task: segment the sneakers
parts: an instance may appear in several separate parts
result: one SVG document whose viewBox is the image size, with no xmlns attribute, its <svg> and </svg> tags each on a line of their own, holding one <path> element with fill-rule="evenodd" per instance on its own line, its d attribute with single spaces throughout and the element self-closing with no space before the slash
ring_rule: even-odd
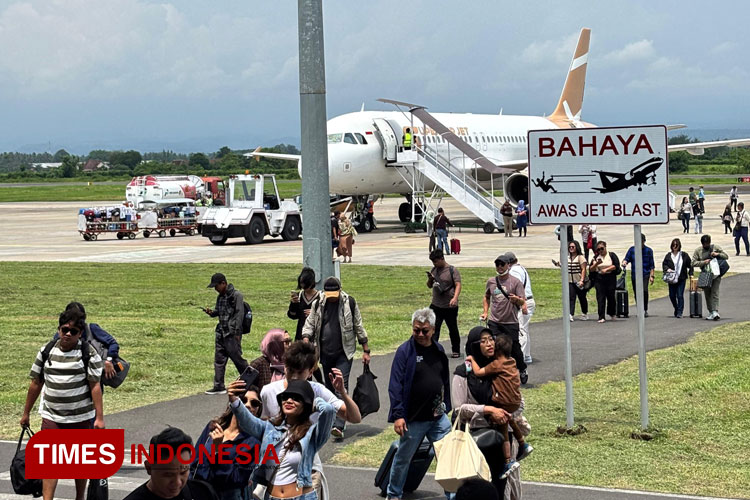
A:
<svg viewBox="0 0 750 500">
<path fill-rule="evenodd" d="M 528 443 L 524 443 L 522 447 L 521 446 L 517 455 L 517 459 L 518 461 L 522 460 L 528 456 L 533 452 L 534 448 L 529 444 Z"/>
<path fill-rule="evenodd" d="M 717 310 L 713 312 L 714 315 L 713 320 L 716 321 L 720 320 L 721 318 Z"/>
<path fill-rule="evenodd" d="M 225 388 L 223 387 L 213 387 L 212 389 L 205 391 L 205 394 L 210 395 L 215 395 L 226 394 L 227 392 Z"/>
<path fill-rule="evenodd" d="M 513 460 L 511 461 L 506 463 L 504 467 L 503 473 L 500 477 L 501 480 L 506 479 L 509 475 L 511 473 L 518 468 L 520 464 L 517 461 Z"/>
<path fill-rule="evenodd" d="M 522 385 L 525 385 L 527 383 L 528 379 L 528 375 L 526 370 L 524 370 L 520 372 L 520 381 Z"/>
<path fill-rule="evenodd" d="M 344 430 L 337 427 L 332 427 L 331 432 L 331 436 L 337 439 L 343 439 L 344 437 Z"/>
<path fill-rule="evenodd" d="M 583 315 L 579 316 L 579 320 L 584 321 L 588 321 L 589 319 L 588 314 L 581 314 Z"/>
<path fill-rule="evenodd" d="M 533 359 L 529 356 L 525 356 L 524 359 L 524 363 L 528 364 L 532 364 L 533 363 Z"/>
<path fill-rule="evenodd" d="M 715 311 L 711 311 L 709 315 L 704 318 L 707 320 L 714 320 L 717 313 Z"/>
<path fill-rule="evenodd" d="M 570 315 L 570 322 L 573 322 L 574 321 L 574 317 L 571 313 Z"/>
</svg>

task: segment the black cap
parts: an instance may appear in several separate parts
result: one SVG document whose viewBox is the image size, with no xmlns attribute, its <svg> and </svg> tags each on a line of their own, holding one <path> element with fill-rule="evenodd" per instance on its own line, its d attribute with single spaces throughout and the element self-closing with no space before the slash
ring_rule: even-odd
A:
<svg viewBox="0 0 750 500">
<path fill-rule="evenodd" d="M 496 266 L 500 263 L 508 264 L 512 262 L 511 261 L 507 255 L 508 254 L 501 254 L 494 261 Z"/>
<path fill-rule="evenodd" d="M 328 277 L 324 283 L 324 291 L 337 291 L 341 289 L 341 284 L 339 280 L 335 277 Z"/>
<path fill-rule="evenodd" d="M 310 383 L 305 380 L 293 380 L 288 382 L 287 388 L 281 393 L 277 395 L 277 401 L 280 408 L 284 400 L 291 395 L 297 395 L 302 401 L 303 405 L 311 411 L 312 410 L 315 394 Z"/>
<path fill-rule="evenodd" d="M 221 273 L 216 273 L 212 275 L 210 284 L 206 287 L 209 288 L 214 288 L 221 283 L 227 281 L 225 275 Z"/>
</svg>

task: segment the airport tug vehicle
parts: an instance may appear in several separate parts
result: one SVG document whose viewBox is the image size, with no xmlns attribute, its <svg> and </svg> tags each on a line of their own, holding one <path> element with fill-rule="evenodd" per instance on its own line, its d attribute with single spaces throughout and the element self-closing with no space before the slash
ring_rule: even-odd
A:
<svg viewBox="0 0 750 500">
<path fill-rule="evenodd" d="M 223 245 L 228 238 L 244 238 L 247 243 L 254 244 L 260 243 L 267 234 L 273 237 L 280 236 L 286 241 L 297 240 L 301 234 L 302 224 L 299 205 L 293 201 L 280 199 L 276 179 L 272 173 L 262 175 L 234 175 L 229 178 L 225 206 L 207 207 L 200 220 L 201 234 L 216 245 Z"/>
</svg>

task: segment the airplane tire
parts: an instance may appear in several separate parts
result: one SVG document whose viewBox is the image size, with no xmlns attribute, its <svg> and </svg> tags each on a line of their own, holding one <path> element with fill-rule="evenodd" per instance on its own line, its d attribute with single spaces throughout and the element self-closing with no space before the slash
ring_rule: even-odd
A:
<svg viewBox="0 0 750 500">
<path fill-rule="evenodd" d="M 256 244 L 261 243 L 265 234 L 265 226 L 263 222 L 260 217 L 255 216 L 251 220 L 245 238 L 246 242 L 250 244 Z"/>
<path fill-rule="evenodd" d="M 363 233 L 364 232 L 369 232 L 373 230 L 373 225 L 370 219 L 366 217 L 365 217 L 361 224 Z"/>
<path fill-rule="evenodd" d="M 301 224 L 298 216 L 290 216 L 286 219 L 284 227 L 281 233 L 282 239 L 286 241 L 293 241 L 298 239 L 301 232 Z"/>
</svg>

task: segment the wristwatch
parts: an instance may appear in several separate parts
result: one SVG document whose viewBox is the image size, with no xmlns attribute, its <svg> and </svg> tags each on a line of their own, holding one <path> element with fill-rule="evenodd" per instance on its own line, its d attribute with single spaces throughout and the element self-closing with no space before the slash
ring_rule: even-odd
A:
<svg viewBox="0 0 750 500">
<path fill-rule="evenodd" d="M 106 361 L 112 362 L 113 358 L 112 357 L 108 357 L 107 356 Z"/>
<path fill-rule="evenodd" d="M 371 352 L 372 351 L 368 349 L 364 350 L 363 348 L 363 352 L 366 354 L 370 354 Z"/>
</svg>

